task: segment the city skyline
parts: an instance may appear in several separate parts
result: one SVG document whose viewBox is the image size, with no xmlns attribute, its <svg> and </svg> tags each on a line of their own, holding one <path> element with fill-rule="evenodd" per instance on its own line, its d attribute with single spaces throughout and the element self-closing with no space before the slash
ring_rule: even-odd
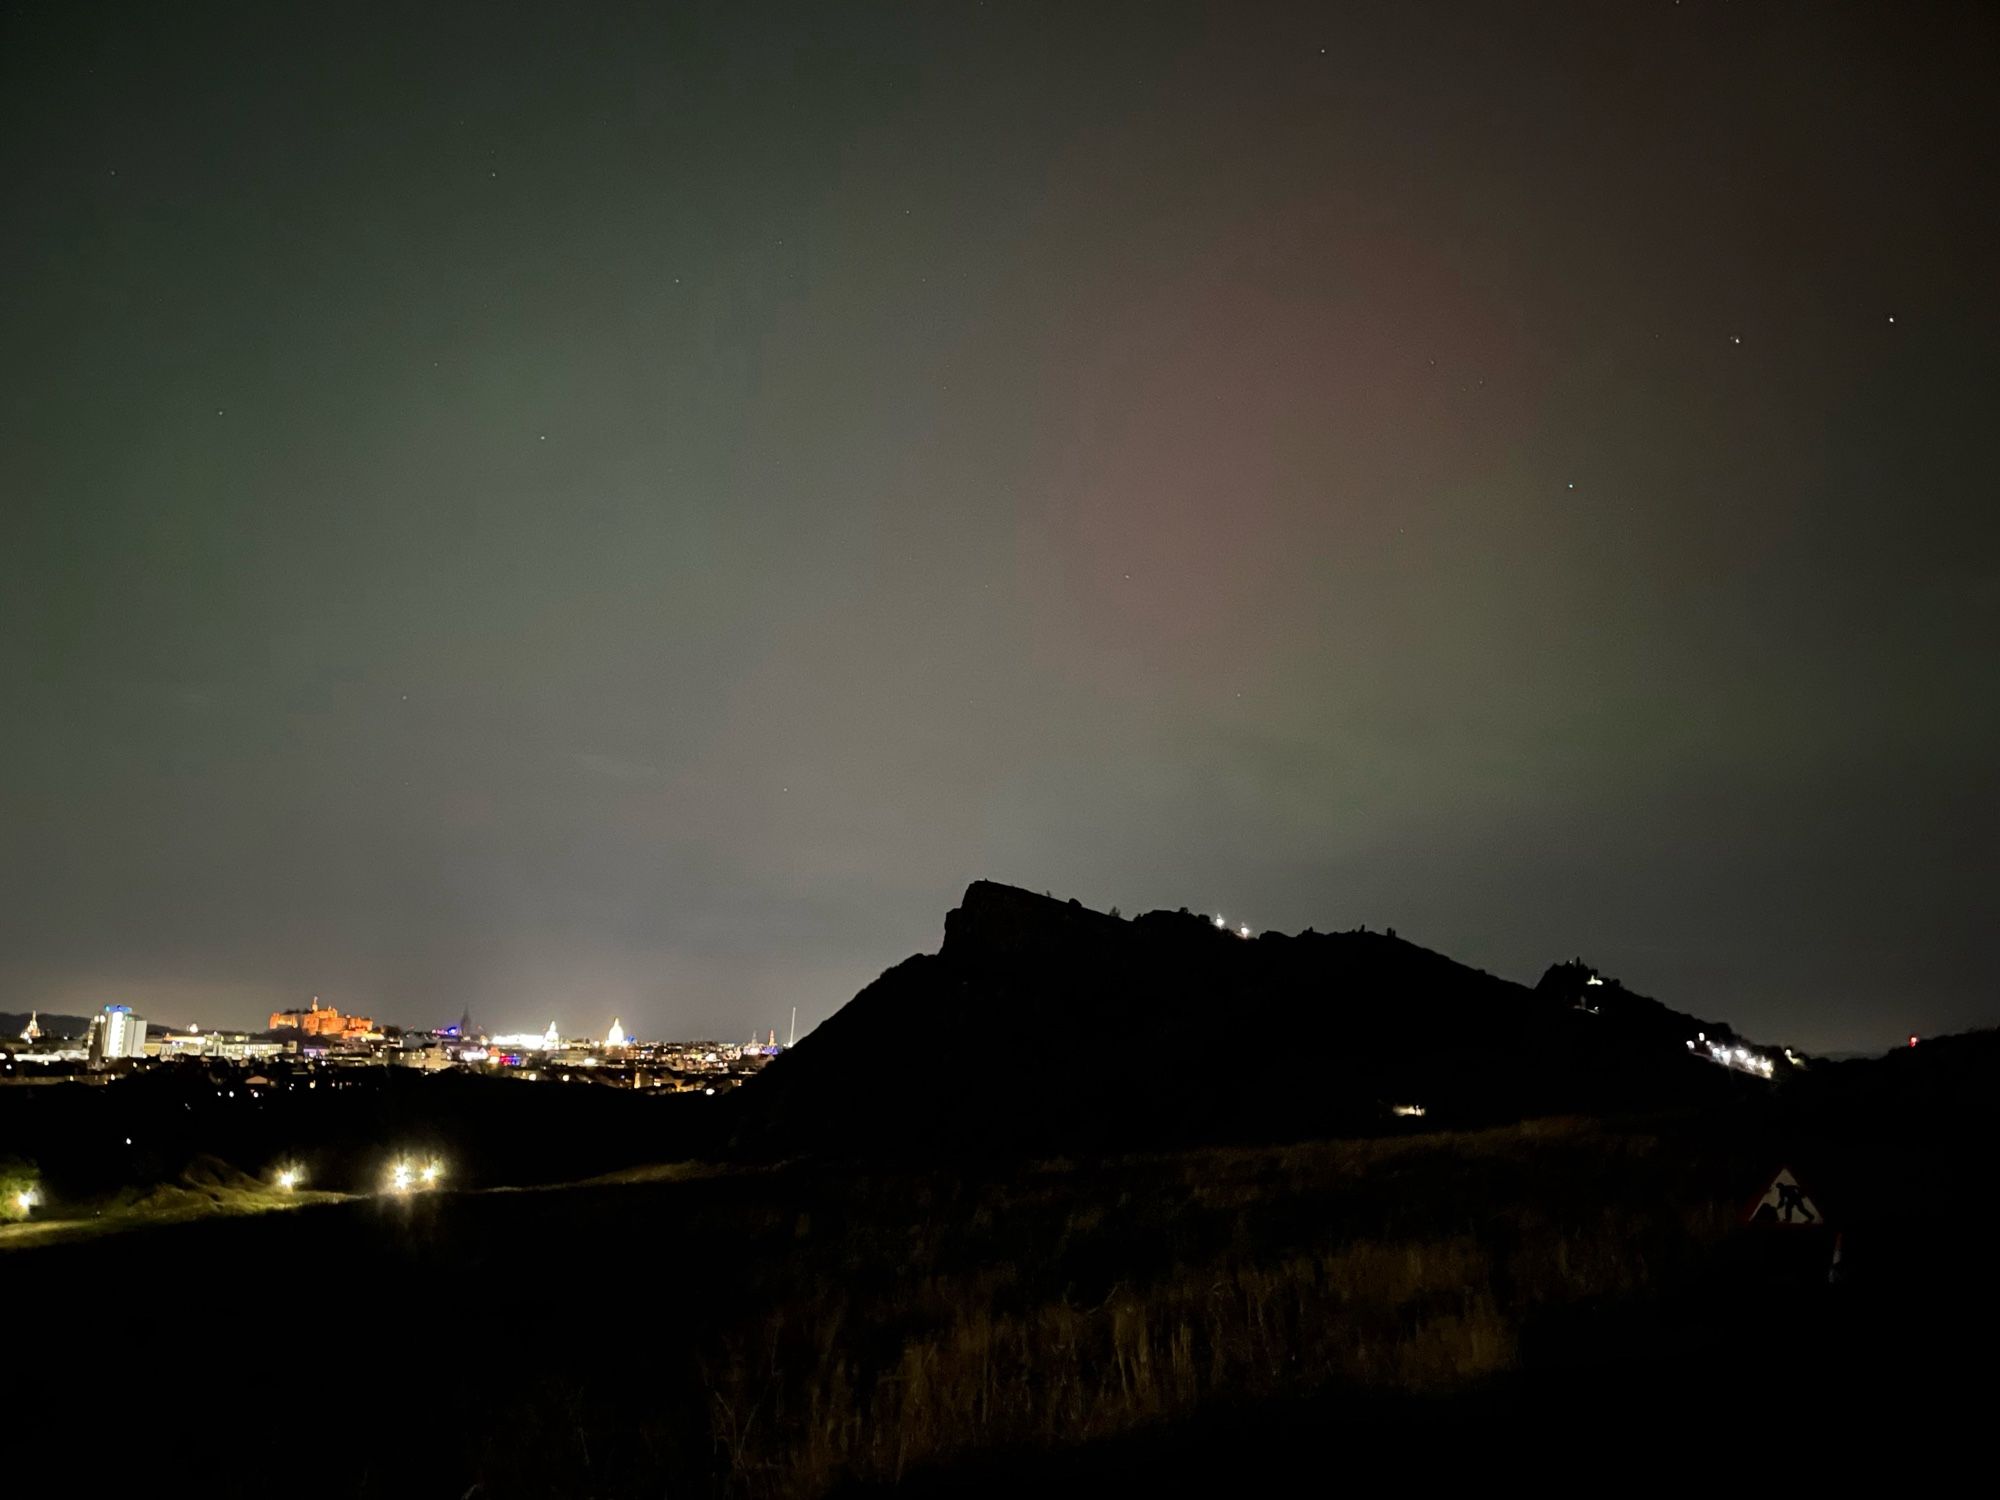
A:
<svg viewBox="0 0 2000 1500">
<path fill-rule="evenodd" d="M 83 1012 L 47 1011 L 31 1006 L 19 1031 L 0 1036 L 0 1045 L 15 1040 L 31 1044 L 45 1039 L 48 1051 L 64 1040 L 83 1042 L 99 1020 L 119 1012 L 150 1028 L 152 1034 L 188 1037 L 209 1033 L 266 1035 L 295 1032 L 311 1037 L 380 1039 L 385 1032 L 424 1036 L 489 1040 L 497 1044 L 533 1044 L 545 1047 L 587 1042 L 611 1046 L 644 1046 L 721 1041 L 724 1035 L 653 1036 L 627 1032 L 617 1014 L 601 1025 L 567 1026 L 558 1018 L 551 1018 L 545 1027 L 513 1030 L 502 1024 L 471 1023 L 411 1022 L 344 1013 L 314 996 L 306 1007 L 294 1006 L 271 1012 L 263 1025 L 242 1023 L 230 1017 L 180 1020 L 145 1016 L 129 1005 L 113 1001 Z M 776 1024 L 750 1027 L 749 1046 L 777 1045 L 779 1029 Z M 74 1023 L 73 1033 L 45 1034 L 42 1022 L 45 1016 L 50 1023 Z M 318 1027 L 304 1022 L 308 1012 L 326 1016 L 330 1024 Z M 794 1015 L 785 1045 L 793 1045 L 798 1037 Z M 141 1055 L 126 1048 L 117 1055 Z"/>
</svg>

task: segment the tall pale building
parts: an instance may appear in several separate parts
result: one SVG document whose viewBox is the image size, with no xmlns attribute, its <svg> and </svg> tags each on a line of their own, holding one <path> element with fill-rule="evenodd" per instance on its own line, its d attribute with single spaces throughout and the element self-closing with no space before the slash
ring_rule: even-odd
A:
<svg viewBox="0 0 2000 1500">
<path fill-rule="evenodd" d="M 92 1019 L 89 1043 L 89 1056 L 93 1064 L 143 1056 L 148 1027 L 144 1019 L 133 1012 L 129 1006 L 112 1004 L 105 1006 L 100 1014 Z"/>
</svg>

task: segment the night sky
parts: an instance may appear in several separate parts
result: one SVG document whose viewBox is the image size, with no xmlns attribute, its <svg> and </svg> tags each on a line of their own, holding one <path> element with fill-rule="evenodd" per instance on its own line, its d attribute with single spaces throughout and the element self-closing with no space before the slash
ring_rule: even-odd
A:
<svg viewBox="0 0 2000 1500">
<path fill-rule="evenodd" d="M 1519 980 L 1577 953 L 1634 987 L 1771 1040 L 1837 1050 L 1999 1021 L 2000 538 L 1993 449 L 2000 426 L 2000 20 L 1988 5 L 1454 5 L 9 5 L 0 21 L 0 400 L 0 1010 L 131 1003 L 157 1022 L 243 1025 L 307 996 L 395 1020 L 712 1034 L 819 1021 L 888 963 L 938 944 L 944 910 L 979 876 L 1134 911 L 1188 905 L 1270 929 L 1382 927 Z M 1308 1012 L 1217 1016 L 1218 1030 L 1274 1043 L 1330 1024 Z"/>
</svg>

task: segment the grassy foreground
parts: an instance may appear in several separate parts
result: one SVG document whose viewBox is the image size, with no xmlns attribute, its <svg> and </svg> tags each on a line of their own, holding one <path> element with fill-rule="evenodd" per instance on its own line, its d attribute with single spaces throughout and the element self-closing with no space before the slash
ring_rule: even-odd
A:
<svg viewBox="0 0 2000 1500">
<path fill-rule="evenodd" d="M 298 1189 L 287 1190 L 218 1162 L 202 1160 L 183 1172 L 177 1181 L 140 1189 L 127 1188 L 84 1203 L 39 1209 L 37 1216 L 0 1224 L 0 1251 L 97 1237 L 215 1217 L 261 1214 L 342 1201 L 344 1194 Z"/>
<path fill-rule="evenodd" d="M 1059 1448 L 1185 1418 L 1206 1408 L 1337 1389 L 1439 1394 L 1518 1369 L 1527 1343 L 1560 1318 L 1642 1298 L 1694 1277 L 1734 1229 L 1734 1203 L 1694 1181 L 1663 1182 L 1658 1141 L 1571 1122 L 1546 1122 L 1474 1135 L 1196 1153 L 1083 1167 L 1059 1164 L 979 1183 L 856 1180 L 828 1227 L 801 1213 L 794 1228 L 802 1249 L 786 1291 L 726 1333 L 700 1364 L 726 1489 L 754 1496 L 812 1496 L 845 1482 L 892 1482 L 919 1468 L 963 1462 L 985 1452 Z"/>
<path fill-rule="evenodd" d="M 1700 1283 L 1733 1235 L 1737 1172 L 1726 1151 L 1648 1131 L 1557 1121 L 1471 1134 L 988 1167 L 817 1165 L 634 1172 L 565 1189 L 349 1199 L 302 1213 L 221 1216 L 10 1255 L 16 1279 L 76 1283 L 111 1275 L 230 1302 L 249 1345 L 278 1338 L 319 1388 L 348 1393 L 372 1415 L 364 1430 L 314 1436 L 314 1463 L 287 1483 L 340 1494 L 816 1496 L 1187 1425 L 1217 1412 L 1307 1397 L 1453 1393 L 1511 1377 L 1595 1327 Z M 107 1359 L 191 1409 L 222 1416 L 259 1410 L 270 1365 L 202 1336 L 176 1336 L 168 1369 L 159 1319 L 107 1323 L 84 1348 L 64 1338 L 61 1311 L 31 1306 L 17 1327 L 51 1406 L 89 1398 Z"/>
</svg>

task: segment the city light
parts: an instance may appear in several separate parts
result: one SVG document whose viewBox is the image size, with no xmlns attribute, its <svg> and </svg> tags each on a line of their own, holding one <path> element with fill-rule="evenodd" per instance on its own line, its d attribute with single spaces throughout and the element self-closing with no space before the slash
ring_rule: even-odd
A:
<svg viewBox="0 0 2000 1500">
<path fill-rule="evenodd" d="M 710 1083 L 721 1093 L 781 1053 L 778 1027 L 760 1028 L 746 1044 L 703 1040 L 646 1041 L 614 1018 L 607 1036 L 564 1039 L 553 1021 L 546 1032 L 502 1033 L 491 1042 L 483 1035 L 454 1039 L 441 1032 L 392 1029 L 395 1034 L 309 1035 L 306 1044 L 265 1041 L 247 1033 L 178 1031 L 167 1034 L 157 1058 L 139 1058 L 122 1065 L 138 1072 L 188 1056 L 209 1056 L 223 1063 L 261 1066 L 269 1077 L 244 1065 L 226 1075 L 209 1073 L 216 1100 L 262 1105 L 267 1094 L 317 1089 L 322 1081 L 335 1091 L 367 1086 L 359 1076 L 312 1077 L 326 1067 L 406 1067 L 432 1073 L 449 1070 L 490 1075 L 501 1072 L 529 1081 L 592 1082 L 625 1089 L 698 1094 Z M 57 1053 L 45 1049 L 31 1055 L 45 1063 L 63 1066 L 88 1062 L 81 1047 Z M 0 1210 L 11 1213 L 12 1183 L 0 1189 Z M 276 1162 L 261 1172 L 266 1187 L 275 1186 Z M 8 1056 L 0 1065 L 9 1080 L 20 1057 Z M 136 1150 L 138 1137 L 110 1136 Z M 424 1159 L 412 1158 L 413 1181 Z M 283 1054 L 287 1045 L 298 1048 L 296 1059 Z M 378 1166 L 386 1173 L 392 1158 L 384 1156 Z M 306 1015 L 331 1015 L 324 1007 Z"/>
<path fill-rule="evenodd" d="M 294 1166 L 287 1166 L 278 1170 L 275 1180 L 277 1185 L 281 1190 L 289 1192 L 296 1188 L 302 1176 L 301 1170 Z"/>
<path fill-rule="evenodd" d="M 15 1194 L 15 1203 L 18 1211 L 24 1215 L 28 1214 L 40 1201 L 39 1195 L 32 1189 L 22 1189 Z"/>
<path fill-rule="evenodd" d="M 385 1191 L 399 1195 L 436 1187 L 443 1177 L 444 1165 L 438 1158 L 432 1157 L 420 1163 L 409 1158 L 398 1159 L 390 1165 L 385 1181 Z"/>
<path fill-rule="evenodd" d="M 499 1052 L 526 1052 L 546 1050 L 560 1044 L 554 1035 L 552 1025 L 550 1033 L 533 1032 L 505 1033 L 493 1036 L 490 1040 L 492 1050 Z"/>
<path fill-rule="evenodd" d="M 1773 1077 L 1774 1065 L 1772 1060 L 1741 1046 L 1725 1044 L 1706 1040 L 1705 1033 L 1697 1033 L 1702 1046 L 1698 1049 L 1696 1041 L 1686 1042 L 1687 1049 L 1720 1065 L 1767 1079 Z"/>
<path fill-rule="evenodd" d="M 1392 1114 L 1399 1117 L 1423 1117 L 1426 1113 L 1426 1107 L 1420 1104 L 1400 1104 L 1392 1106 Z"/>
</svg>

